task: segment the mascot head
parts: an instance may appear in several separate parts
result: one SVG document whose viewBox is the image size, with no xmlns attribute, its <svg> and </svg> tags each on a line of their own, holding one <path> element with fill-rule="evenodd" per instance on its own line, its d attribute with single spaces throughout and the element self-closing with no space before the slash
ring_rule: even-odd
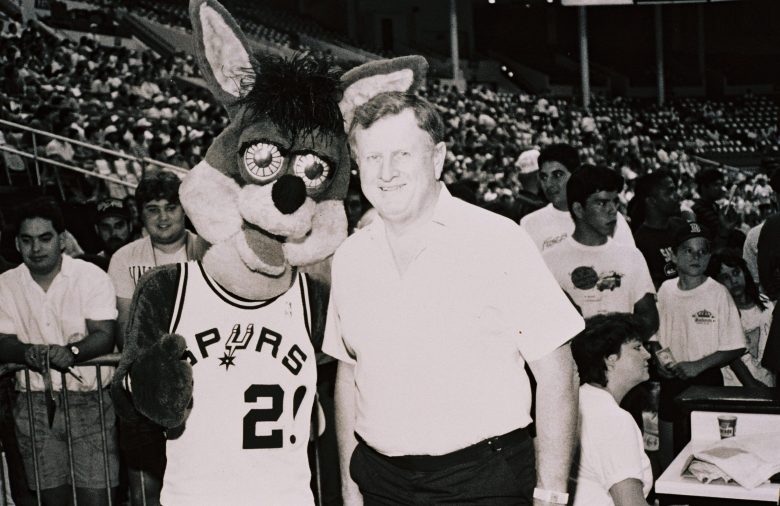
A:
<svg viewBox="0 0 780 506">
<path fill-rule="evenodd" d="M 211 244 L 203 260 L 204 268 L 215 280 L 237 295 L 253 299 L 274 297 L 288 290 L 295 267 L 318 263 L 331 255 L 347 235 L 347 222 L 343 204 L 348 189 L 350 162 L 344 124 L 348 127 L 354 109 L 382 91 L 409 91 L 423 81 L 427 64 L 420 56 L 365 64 L 340 77 L 329 64 L 304 54 L 287 59 L 272 56 L 254 57 L 246 38 L 226 10 L 215 0 L 191 0 L 190 7 L 197 60 L 202 74 L 212 94 L 226 108 L 231 122 L 208 149 L 204 159 L 189 172 L 180 189 L 180 201 L 201 238 Z"/>
</svg>

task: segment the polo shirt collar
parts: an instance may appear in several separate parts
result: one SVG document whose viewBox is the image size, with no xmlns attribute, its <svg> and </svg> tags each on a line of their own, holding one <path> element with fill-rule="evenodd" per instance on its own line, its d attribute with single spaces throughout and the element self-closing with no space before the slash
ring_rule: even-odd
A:
<svg viewBox="0 0 780 506">
<path fill-rule="evenodd" d="M 53 285 L 60 276 L 67 278 L 71 276 L 74 268 L 73 259 L 69 256 L 63 253 L 62 256 L 62 261 L 60 270 L 57 274 L 52 282 Z M 27 284 L 38 286 L 38 285 L 32 277 L 32 275 L 28 267 L 23 263 L 18 267 L 22 269 L 24 279 Z"/>
<path fill-rule="evenodd" d="M 435 206 L 433 215 L 430 224 L 436 224 L 445 226 L 452 223 L 455 215 L 454 211 L 457 204 L 457 199 L 451 195 L 445 184 L 440 182 L 439 185 L 440 191 Z M 381 216 L 378 214 L 374 220 L 368 228 L 373 237 L 384 237 L 386 226 Z"/>
</svg>

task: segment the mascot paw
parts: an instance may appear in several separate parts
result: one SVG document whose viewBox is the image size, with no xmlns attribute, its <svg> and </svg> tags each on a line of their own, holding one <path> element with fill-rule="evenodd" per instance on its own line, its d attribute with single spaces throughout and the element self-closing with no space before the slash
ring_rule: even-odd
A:
<svg viewBox="0 0 780 506">
<path fill-rule="evenodd" d="M 193 386 L 192 367 L 183 357 L 186 347 L 184 339 L 178 335 L 169 334 L 164 336 L 156 343 L 142 353 L 134 363 L 130 372 L 133 399 L 136 409 L 152 421 L 166 428 L 176 427 L 185 422 L 192 396 Z"/>
</svg>

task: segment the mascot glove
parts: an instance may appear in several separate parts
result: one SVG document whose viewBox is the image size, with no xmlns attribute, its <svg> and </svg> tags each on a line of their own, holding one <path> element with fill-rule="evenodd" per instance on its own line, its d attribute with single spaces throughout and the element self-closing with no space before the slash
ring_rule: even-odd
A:
<svg viewBox="0 0 780 506">
<path fill-rule="evenodd" d="M 157 342 L 142 353 L 133 365 L 130 374 L 134 404 L 139 412 L 154 422 L 166 428 L 178 427 L 185 422 L 192 397 L 193 387 L 192 366 L 182 357 L 187 347 L 184 338 L 174 334 L 166 334 Z"/>
</svg>

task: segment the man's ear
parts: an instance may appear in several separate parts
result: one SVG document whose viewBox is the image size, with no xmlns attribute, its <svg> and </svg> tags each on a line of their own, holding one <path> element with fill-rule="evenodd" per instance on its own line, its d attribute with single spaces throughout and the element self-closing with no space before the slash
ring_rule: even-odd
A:
<svg viewBox="0 0 780 506">
<path fill-rule="evenodd" d="M 65 231 L 62 231 L 64 232 L 58 234 L 58 236 L 60 243 L 60 252 L 64 252 L 66 248 L 66 241 L 67 237 Z"/>
<path fill-rule="evenodd" d="M 441 176 L 446 158 L 446 154 L 447 150 L 446 143 L 442 141 L 435 145 L 433 155 L 434 161 L 435 177 L 437 180 L 441 178 Z"/>
<path fill-rule="evenodd" d="M 19 239 L 17 235 L 14 240 L 15 247 L 17 251 L 17 252 L 21 253 L 21 249 Z"/>
<path fill-rule="evenodd" d="M 605 358 L 605 363 L 607 367 L 607 369 L 609 369 L 613 368 L 616 362 L 619 358 L 618 354 L 611 354 Z"/>
<path fill-rule="evenodd" d="M 584 208 L 581 203 L 577 202 L 573 202 L 571 208 L 572 213 L 576 216 L 577 219 L 583 219 L 584 213 Z"/>
</svg>

